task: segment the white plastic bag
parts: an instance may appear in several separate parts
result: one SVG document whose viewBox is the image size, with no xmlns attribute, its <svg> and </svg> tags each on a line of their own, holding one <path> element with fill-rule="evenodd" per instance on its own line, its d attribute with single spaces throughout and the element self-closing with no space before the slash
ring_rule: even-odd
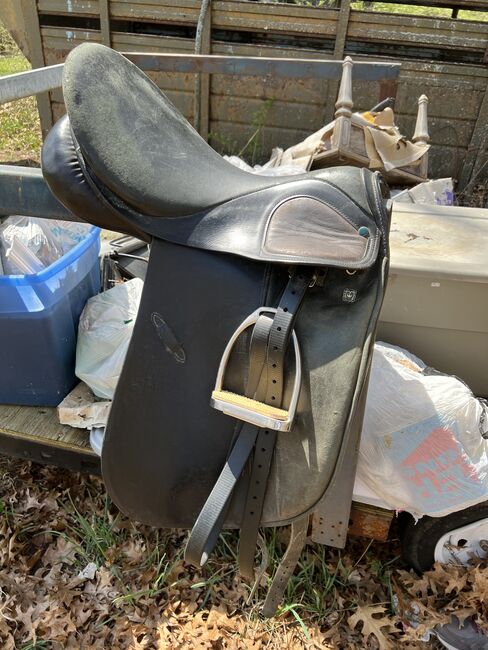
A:
<svg viewBox="0 0 488 650">
<path fill-rule="evenodd" d="M 131 337 L 142 293 L 143 281 L 136 278 L 95 296 L 88 301 L 80 317 L 76 355 L 76 375 L 90 387 L 96 396 L 108 399 L 113 398 Z"/>
<path fill-rule="evenodd" d="M 361 442 L 358 469 L 358 477 L 393 509 L 409 511 L 416 516 L 442 516 L 488 499 L 488 441 L 485 437 L 487 413 L 485 404 L 474 397 L 469 388 L 457 378 L 441 374 L 429 368 L 419 359 L 402 349 L 378 342 L 375 347 Z"/>
</svg>

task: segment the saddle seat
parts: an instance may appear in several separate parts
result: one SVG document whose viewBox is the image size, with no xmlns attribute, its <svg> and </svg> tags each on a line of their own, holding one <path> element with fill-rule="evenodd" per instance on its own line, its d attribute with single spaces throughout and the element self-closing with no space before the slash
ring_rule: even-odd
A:
<svg viewBox="0 0 488 650">
<path fill-rule="evenodd" d="M 63 93 L 68 115 L 57 123 L 46 139 L 42 154 L 43 173 L 54 194 L 75 214 L 86 214 L 88 219 L 102 227 L 132 234 L 147 240 L 153 237 L 208 250 L 231 253 L 265 261 L 306 264 L 348 265 L 351 269 L 368 267 L 377 254 L 379 233 L 361 206 L 369 201 L 360 170 L 341 168 L 291 176 L 259 176 L 237 168 L 226 161 L 204 141 L 153 82 L 125 57 L 102 45 L 86 43 L 72 51 L 66 61 L 63 76 Z M 346 179 L 350 191 L 346 195 L 342 189 Z M 301 214 L 299 222 L 294 218 L 297 212 Z"/>
</svg>

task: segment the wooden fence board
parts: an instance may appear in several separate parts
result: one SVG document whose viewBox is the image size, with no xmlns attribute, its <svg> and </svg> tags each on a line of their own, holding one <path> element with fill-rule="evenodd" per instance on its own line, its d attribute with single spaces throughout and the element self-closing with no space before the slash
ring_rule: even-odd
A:
<svg viewBox="0 0 488 650">
<path fill-rule="evenodd" d="M 479 51 L 484 52 L 488 43 L 488 30 L 486 24 L 461 21 L 455 21 L 448 19 L 438 19 L 410 16 L 408 20 L 402 14 L 382 14 L 375 12 L 367 12 L 351 11 L 348 29 L 347 38 L 368 42 L 391 44 L 410 44 L 420 47 L 453 48 Z"/>
<path fill-rule="evenodd" d="M 477 120 L 487 88 L 488 69 L 483 65 L 444 63 L 426 57 L 454 57 L 467 52 L 473 61 L 481 60 L 488 47 L 488 27 L 482 22 L 368 11 L 328 9 L 267 2 L 259 3 L 240 0 L 212 0 L 212 51 L 216 54 L 298 58 L 328 58 L 355 50 L 363 52 L 355 60 L 378 60 L 378 55 L 365 55 L 366 49 L 380 53 L 382 47 L 387 61 L 395 45 L 407 48 L 408 58 L 403 59 L 398 87 L 396 111 L 401 130 L 409 135 L 413 128 L 419 95 L 425 92 L 429 97 L 429 125 L 431 136 L 431 173 L 445 175 L 459 168 L 466 154 L 472 163 L 473 139 L 480 130 Z M 324 124 L 333 113 L 337 86 L 333 81 L 304 79 L 243 78 L 214 74 L 210 81 L 210 130 L 221 129 L 223 139 L 233 139 L 243 144 L 253 131 L 252 121 L 263 101 L 272 100 L 262 138 L 262 146 L 289 146 Z M 189 30 L 187 38 L 179 28 L 196 27 L 201 0 L 104 0 L 110 13 L 110 24 L 105 13 L 104 32 L 106 41 L 108 26 L 113 47 L 121 51 L 162 52 L 193 52 L 194 41 Z M 87 40 L 101 42 L 100 30 L 49 26 L 49 16 L 63 16 L 67 24 L 81 25 L 71 18 L 100 18 L 100 0 L 37 0 L 38 11 L 44 16 L 41 31 L 45 65 L 62 62 L 73 47 Z M 166 90 L 178 107 L 190 118 L 193 114 L 193 91 L 195 76 L 190 74 L 149 73 L 158 85 Z M 389 92 L 389 86 L 355 81 L 353 85 L 354 110 L 369 109 Z M 124 32 L 138 22 L 158 24 L 174 30 L 174 37 L 143 33 L 145 25 L 136 26 L 139 33 Z M 488 0 L 440 0 L 443 6 L 468 6 L 488 10 Z M 52 95 L 52 109 L 54 118 L 64 110 L 61 94 L 56 90 Z M 227 38 L 233 32 L 249 42 L 219 41 L 215 37 Z M 414 0 L 409 4 L 436 5 L 438 0 Z"/>
<path fill-rule="evenodd" d="M 237 124 L 249 124 L 256 120 L 259 112 L 264 110 L 266 124 L 278 129 L 285 128 L 300 130 L 301 129 L 309 131 L 315 129 L 320 122 L 322 108 L 317 105 L 313 105 L 276 101 L 271 101 L 265 106 L 261 99 L 257 99 L 234 97 L 224 97 L 216 95 L 211 98 L 211 119 L 231 121 Z"/>
<path fill-rule="evenodd" d="M 88 17 L 98 17 L 100 14 L 99 0 L 38 0 L 38 10 L 40 14 L 69 15 Z"/>
<path fill-rule="evenodd" d="M 389 4 L 406 4 L 430 7 L 441 7 L 465 10 L 484 11 L 488 12 L 488 0 L 408 0 L 406 3 L 405 0 L 385 0 Z"/>
</svg>

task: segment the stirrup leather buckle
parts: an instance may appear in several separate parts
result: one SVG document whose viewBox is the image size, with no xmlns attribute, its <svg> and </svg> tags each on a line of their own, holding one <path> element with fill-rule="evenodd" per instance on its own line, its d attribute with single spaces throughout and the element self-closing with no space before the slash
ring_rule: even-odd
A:
<svg viewBox="0 0 488 650">
<path fill-rule="evenodd" d="M 295 363 L 295 376 L 292 393 L 288 410 L 278 408 L 256 400 L 223 389 L 223 382 L 228 361 L 234 345 L 239 336 L 249 327 L 255 324 L 260 316 L 264 313 L 277 314 L 277 308 L 261 307 L 247 317 L 235 331 L 229 341 L 224 351 L 218 370 L 215 387 L 212 393 L 211 402 L 212 407 L 230 416 L 257 426 L 261 428 L 267 428 L 279 431 L 290 431 L 296 412 L 301 386 L 301 356 L 297 337 L 294 329 L 291 335 L 294 347 Z"/>
</svg>

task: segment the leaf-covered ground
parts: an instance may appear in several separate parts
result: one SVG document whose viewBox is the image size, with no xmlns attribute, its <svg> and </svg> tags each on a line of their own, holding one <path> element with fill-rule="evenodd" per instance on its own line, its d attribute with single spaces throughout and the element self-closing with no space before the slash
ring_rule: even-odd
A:
<svg viewBox="0 0 488 650">
<path fill-rule="evenodd" d="M 488 566 L 482 565 L 472 569 L 435 567 L 434 571 L 420 578 L 402 567 L 397 542 L 373 543 L 365 539 L 351 539 L 344 552 L 311 545 L 305 552 L 276 619 L 263 620 L 258 613 L 269 577 L 267 573 L 254 593 L 235 573 L 236 536 L 228 531 L 221 538 L 215 559 L 200 573 L 185 565 L 182 559 L 186 531 L 161 531 L 137 524 L 120 515 L 107 497 L 100 479 L 0 457 L 0 647 L 5 650 L 84 648 L 178 649 L 353 648 L 420 648 L 426 645 L 417 639 L 429 626 L 448 621 L 453 610 L 463 617 L 474 613 L 481 623 L 486 617 L 488 602 Z M 286 531 L 267 531 L 267 545 L 273 567 L 286 542 Z M 421 624 L 416 632 L 407 622 L 415 619 Z M 436 639 L 429 647 L 440 647 Z"/>
</svg>

